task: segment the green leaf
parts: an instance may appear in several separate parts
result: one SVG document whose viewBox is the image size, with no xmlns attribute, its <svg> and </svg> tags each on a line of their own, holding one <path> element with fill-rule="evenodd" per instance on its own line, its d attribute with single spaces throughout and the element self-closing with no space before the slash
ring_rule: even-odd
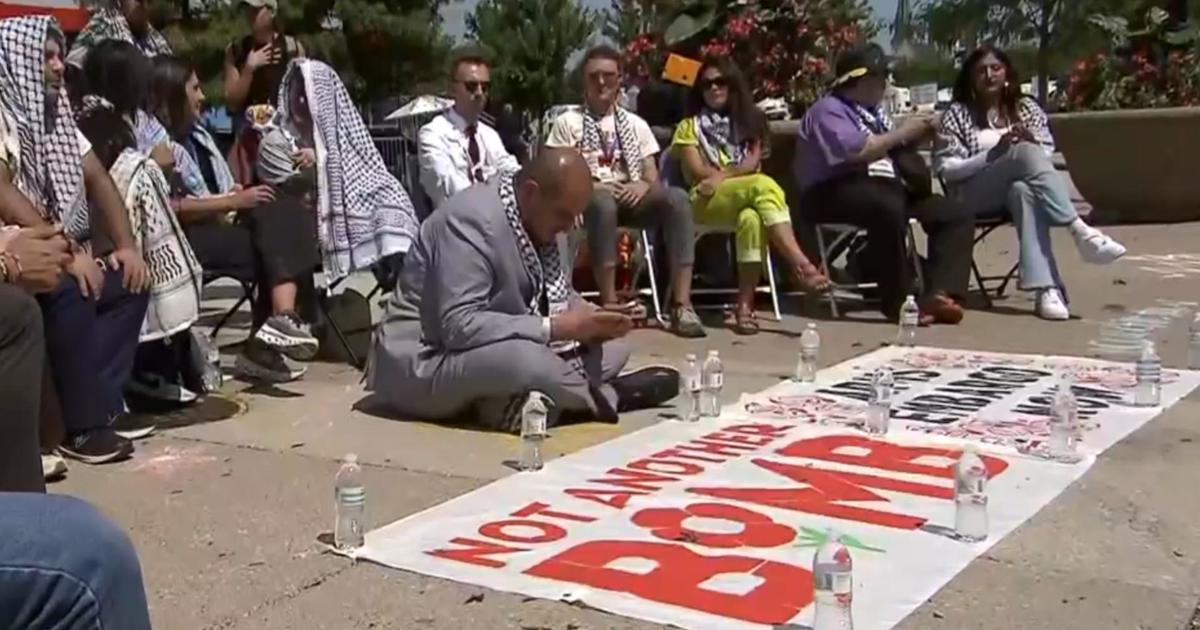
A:
<svg viewBox="0 0 1200 630">
<path fill-rule="evenodd" d="M 695 16 L 685 13 L 678 15 L 667 29 L 664 35 L 665 42 L 669 45 L 675 45 L 686 41 L 701 33 L 711 27 L 715 21 L 716 9 L 709 9 Z"/>
</svg>

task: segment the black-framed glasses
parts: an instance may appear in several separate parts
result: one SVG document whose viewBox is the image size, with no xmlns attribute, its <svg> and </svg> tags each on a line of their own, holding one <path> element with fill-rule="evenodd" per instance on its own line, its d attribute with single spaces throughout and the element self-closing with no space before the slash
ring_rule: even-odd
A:
<svg viewBox="0 0 1200 630">
<path fill-rule="evenodd" d="M 730 80 L 725 77 L 717 77 L 709 79 L 702 79 L 699 86 L 704 90 L 715 88 L 728 89 L 730 86 Z"/>
<path fill-rule="evenodd" d="M 490 81 L 485 81 L 470 80 L 466 81 L 458 81 L 468 93 L 479 93 L 486 94 L 490 92 Z"/>
</svg>

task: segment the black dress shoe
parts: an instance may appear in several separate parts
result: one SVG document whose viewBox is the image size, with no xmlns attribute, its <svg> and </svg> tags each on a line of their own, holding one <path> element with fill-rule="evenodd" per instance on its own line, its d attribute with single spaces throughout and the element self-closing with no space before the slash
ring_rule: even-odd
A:
<svg viewBox="0 0 1200 630">
<path fill-rule="evenodd" d="M 661 406 L 678 395 L 680 384 L 680 375 L 677 369 L 663 366 L 648 366 L 620 375 L 611 384 L 617 394 L 619 412 L 633 411 Z"/>
</svg>

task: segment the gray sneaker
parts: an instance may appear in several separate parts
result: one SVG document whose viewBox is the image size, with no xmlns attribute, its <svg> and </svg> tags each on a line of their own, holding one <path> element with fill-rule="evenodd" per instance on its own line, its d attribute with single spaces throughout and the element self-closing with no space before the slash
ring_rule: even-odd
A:
<svg viewBox="0 0 1200 630">
<path fill-rule="evenodd" d="M 307 366 L 290 364 L 289 359 L 274 349 L 259 343 L 257 339 L 251 339 L 246 345 L 242 353 L 238 355 L 234 367 L 234 372 L 246 380 L 273 383 L 288 383 L 299 379 L 307 372 Z"/>
<path fill-rule="evenodd" d="M 675 307 L 672 312 L 671 331 L 679 337 L 688 338 L 702 338 L 708 336 L 698 315 L 694 309 L 690 307 Z"/>
<path fill-rule="evenodd" d="M 255 334 L 255 338 L 274 349 L 297 361 L 307 361 L 312 359 L 316 356 L 318 349 L 318 341 L 312 334 L 310 325 L 306 323 L 294 313 L 282 313 L 269 317 Z"/>
</svg>

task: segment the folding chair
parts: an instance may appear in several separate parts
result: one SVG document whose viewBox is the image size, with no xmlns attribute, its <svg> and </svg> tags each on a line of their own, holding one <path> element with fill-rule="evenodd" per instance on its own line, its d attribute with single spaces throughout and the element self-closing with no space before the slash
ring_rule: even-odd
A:
<svg viewBox="0 0 1200 630">
<path fill-rule="evenodd" d="M 364 362 L 353 349 L 347 336 L 332 316 L 329 307 L 329 300 L 337 289 L 347 280 L 348 276 L 329 283 L 324 271 L 320 270 L 313 275 L 313 282 L 316 304 L 324 321 L 333 331 L 349 358 L 351 365 L 361 370 L 364 366 Z"/>
<path fill-rule="evenodd" d="M 660 303 L 657 275 L 654 265 L 654 248 L 648 230 L 634 228 L 618 227 L 618 231 L 630 233 L 637 233 L 638 242 L 633 253 L 634 265 L 632 272 L 632 282 L 634 290 L 638 295 L 650 297 L 655 320 L 661 325 L 665 325 L 665 321 Z M 648 271 L 649 279 L 649 286 L 641 289 L 637 288 L 638 281 L 643 273 Z M 568 246 L 568 259 L 574 263 L 579 248 L 572 242 L 572 246 Z M 586 298 L 599 298 L 599 291 L 584 291 L 579 294 Z"/>
<path fill-rule="evenodd" d="M 973 254 L 972 259 L 972 273 L 975 284 L 979 292 L 982 296 L 988 309 L 993 308 L 994 303 L 988 287 L 989 283 L 999 282 L 995 289 L 996 298 L 1004 297 L 1008 285 L 1018 272 L 1019 268 L 1019 261 L 1013 264 L 1007 273 L 999 275 L 984 276 Z M 976 234 L 974 240 L 974 246 L 976 247 L 998 228 L 1011 224 L 1011 218 L 1006 214 L 999 213 L 992 215 L 987 215 L 977 218 L 975 225 Z"/>
<path fill-rule="evenodd" d="M 219 332 L 245 303 L 253 298 L 256 288 L 255 282 L 239 278 L 229 273 L 212 272 L 204 271 L 202 278 L 202 286 L 206 287 L 220 278 L 228 278 L 236 281 L 242 289 L 242 294 L 233 306 L 224 312 L 210 333 L 210 339 L 215 340 Z"/>
<path fill-rule="evenodd" d="M 834 318 L 840 317 L 837 302 L 839 291 L 861 291 L 878 288 L 878 282 L 840 283 L 833 283 L 831 272 L 833 262 L 847 252 L 855 239 L 866 235 L 866 230 L 852 224 L 832 222 L 816 222 L 812 224 L 816 237 L 821 267 L 826 276 L 831 278 L 831 285 L 825 294 Z M 924 287 L 924 276 L 920 258 L 916 247 L 915 230 L 917 220 L 910 218 L 908 222 L 906 239 L 909 258 L 917 280 L 918 291 Z M 826 232 L 833 232 L 833 239 L 826 241 Z"/>
</svg>

